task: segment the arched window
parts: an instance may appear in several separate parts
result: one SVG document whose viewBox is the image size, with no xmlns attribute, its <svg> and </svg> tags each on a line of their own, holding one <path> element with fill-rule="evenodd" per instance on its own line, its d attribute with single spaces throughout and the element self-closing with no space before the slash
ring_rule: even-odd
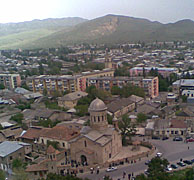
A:
<svg viewBox="0 0 194 180">
<path fill-rule="evenodd" d="M 84 144 L 84 146 L 87 147 L 87 143 L 85 139 Z"/>
</svg>

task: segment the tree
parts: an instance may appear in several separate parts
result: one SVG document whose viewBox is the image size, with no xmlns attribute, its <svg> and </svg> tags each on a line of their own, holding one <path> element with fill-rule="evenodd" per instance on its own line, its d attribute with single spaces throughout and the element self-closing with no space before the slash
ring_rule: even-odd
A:
<svg viewBox="0 0 194 180">
<path fill-rule="evenodd" d="M 16 158 L 17 159 L 14 159 L 12 163 L 12 167 L 14 172 L 14 178 L 12 179 L 17 180 L 28 180 L 28 176 L 26 172 L 25 173 L 26 163 L 22 163 L 24 162 L 20 159 Z"/>
<path fill-rule="evenodd" d="M 192 168 L 188 169 L 188 170 L 185 174 L 187 180 L 193 180 L 194 178 L 194 172 L 193 168 Z"/>
<path fill-rule="evenodd" d="M 143 113 L 138 113 L 137 116 L 137 122 L 140 123 L 145 122 L 146 121 L 148 117 Z"/>
<path fill-rule="evenodd" d="M 10 120 L 17 122 L 18 124 L 22 124 L 22 119 L 23 121 L 24 117 L 22 113 L 18 113 L 15 115 L 11 116 Z"/>
<path fill-rule="evenodd" d="M 3 170 L 0 169 L 0 180 L 5 180 L 5 172 L 4 174 Z"/>
<path fill-rule="evenodd" d="M 47 93 L 47 89 L 44 88 L 43 91 L 43 95 L 46 96 L 47 96 L 48 92 Z"/>
<path fill-rule="evenodd" d="M 152 179 L 162 180 L 166 180 L 169 179 L 169 175 L 166 171 L 166 169 L 169 163 L 167 159 L 162 159 L 159 157 L 155 157 L 155 159 L 154 157 L 148 165 L 148 177 Z"/>
<path fill-rule="evenodd" d="M 182 102 L 186 103 L 184 102 L 187 102 L 187 96 L 183 95 L 181 96 Z"/>
<path fill-rule="evenodd" d="M 127 138 L 131 139 L 131 136 L 135 135 L 136 131 L 135 126 L 131 124 L 131 120 L 128 116 L 127 114 L 126 114 L 122 116 L 122 120 L 120 121 L 119 122 L 119 129 L 121 130 L 122 140 L 123 145 L 127 145 L 126 138 L 129 137 Z"/>
<path fill-rule="evenodd" d="M 108 124 L 112 124 L 113 117 L 111 115 L 107 114 L 107 118 Z"/>
<path fill-rule="evenodd" d="M 50 145 L 54 147 L 52 148 L 59 149 L 59 142 L 55 141 L 49 141 L 48 139 L 47 143 L 47 147 L 51 146 Z"/>
<path fill-rule="evenodd" d="M 5 87 L 1 82 L 0 85 L 0 90 L 5 89 Z"/>
<path fill-rule="evenodd" d="M 81 117 L 86 115 L 88 112 L 88 105 L 87 104 L 85 105 L 81 105 L 75 106 L 75 108 L 77 112 L 76 114 Z"/>
<path fill-rule="evenodd" d="M 113 86 L 111 90 L 111 94 L 114 95 L 120 95 L 121 91 L 121 90 L 122 89 L 117 86 Z"/>
<path fill-rule="evenodd" d="M 12 163 L 12 167 L 13 169 L 16 168 L 21 168 L 23 164 L 21 160 L 19 159 L 14 159 Z"/>
</svg>

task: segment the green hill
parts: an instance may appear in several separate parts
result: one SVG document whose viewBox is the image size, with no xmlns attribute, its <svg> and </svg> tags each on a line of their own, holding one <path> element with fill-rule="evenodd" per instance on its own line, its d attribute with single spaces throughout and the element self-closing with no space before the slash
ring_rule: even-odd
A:
<svg viewBox="0 0 194 180">
<path fill-rule="evenodd" d="M 32 42 L 41 38 L 49 35 L 62 29 L 64 30 L 83 22 L 87 21 L 88 20 L 76 17 L 74 18 L 62 18 L 39 20 L 28 21 L 19 23 L 14 23 L 0 24 L 0 49 L 5 49 L 16 48 L 25 47 L 25 44 L 33 43 Z"/>
<path fill-rule="evenodd" d="M 159 41 L 187 40 L 194 40 L 194 22 L 190 20 L 185 20 L 179 21 L 175 23 L 164 24 L 157 22 L 153 22 L 145 19 L 114 15 L 107 15 L 99 18 L 87 21 L 82 19 L 77 23 L 71 21 L 71 24 L 65 23 L 63 19 L 59 22 L 53 22 L 53 19 L 48 19 L 43 22 L 35 20 L 26 24 L 31 23 L 31 27 L 27 30 L 2 36 L 3 32 L 0 27 L 0 49 L 5 48 L 40 48 L 57 47 L 63 45 L 78 43 L 106 43 L 108 44 L 132 42 L 130 43 L 141 41 L 150 42 L 158 40 Z M 21 24 L 17 29 L 21 30 L 21 29 L 25 28 L 25 24 Z M 39 28 L 36 28 L 37 24 Z"/>
</svg>

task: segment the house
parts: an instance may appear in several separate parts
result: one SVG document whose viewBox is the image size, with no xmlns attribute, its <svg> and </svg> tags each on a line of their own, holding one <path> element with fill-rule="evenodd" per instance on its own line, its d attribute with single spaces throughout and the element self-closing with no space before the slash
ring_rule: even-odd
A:
<svg viewBox="0 0 194 180">
<path fill-rule="evenodd" d="M 52 128 L 49 128 L 41 133 L 39 138 L 38 143 L 39 144 L 47 145 L 49 141 L 53 141 L 58 142 L 59 147 L 62 149 L 70 149 L 69 141 L 79 136 L 79 130 L 77 129 L 69 128 L 65 126 L 56 126 Z"/>
<path fill-rule="evenodd" d="M 134 95 L 131 95 L 128 99 L 137 104 L 138 105 L 140 105 L 144 103 L 144 98 Z"/>
<path fill-rule="evenodd" d="M 159 136 L 168 136 L 166 137 L 175 136 L 184 136 L 189 133 L 191 132 L 191 128 L 189 127 L 188 126 L 186 122 L 182 120 L 172 119 L 171 120 L 167 119 L 159 119 L 161 120 L 157 120 L 154 125 L 154 135 Z"/>
<path fill-rule="evenodd" d="M 26 143 L 14 141 L 5 141 L 0 144 L 0 169 L 1 169 L 9 173 L 13 172 L 12 171 L 12 163 L 14 159 L 18 158 L 22 160 L 23 162 L 25 159 L 25 155 L 30 153 L 32 151 L 31 146 L 31 145 Z"/>
<path fill-rule="evenodd" d="M 135 102 L 131 101 L 130 98 L 122 98 L 120 99 L 119 99 L 108 104 L 107 105 L 107 110 L 111 115 L 116 117 L 120 117 L 125 114 L 129 112 L 134 110 L 135 108 Z"/>
<path fill-rule="evenodd" d="M 43 160 L 37 164 L 34 164 L 27 167 L 26 171 L 28 174 L 29 179 L 38 180 L 44 178 L 46 179 L 48 173 L 54 173 L 64 175 L 64 170 L 69 169 L 70 165 L 70 162 L 67 162 L 66 159 L 66 155 L 64 151 L 63 150 L 61 151 L 57 150 L 50 145 L 47 149 L 46 152 L 46 158 L 47 159 Z"/>
<path fill-rule="evenodd" d="M 22 134 L 23 130 L 22 128 L 18 126 L 13 126 L 15 127 L 5 128 L 7 129 L 0 130 L 0 142 L 2 142 L 4 140 L 8 140 L 12 141 L 17 139 Z"/>
<path fill-rule="evenodd" d="M 82 98 L 83 97 L 85 97 L 89 94 L 81 91 L 75 91 L 77 92 L 70 93 L 65 95 L 65 96 L 58 98 L 58 104 L 61 108 L 62 107 L 69 109 L 74 108 L 77 104 L 78 100 Z"/>
</svg>

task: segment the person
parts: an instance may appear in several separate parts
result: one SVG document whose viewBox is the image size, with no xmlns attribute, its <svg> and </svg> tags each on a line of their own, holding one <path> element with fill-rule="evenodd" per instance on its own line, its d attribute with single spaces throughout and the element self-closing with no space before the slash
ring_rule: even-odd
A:
<svg viewBox="0 0 194 180">
<path fill-rule="evenodd" d="M 188 145 L 188 149 L 189 151 L 189 147 Z"/>
<path fill-rule="evenodd" d="M 131 178 L 131 174 L 128 174 L 128 180 L 132 179 Z"/>
<path fill-rule="evenodd" d="M 132 173 L 132 178 L 134 175 L 132 171 Z"/>
</svg>

